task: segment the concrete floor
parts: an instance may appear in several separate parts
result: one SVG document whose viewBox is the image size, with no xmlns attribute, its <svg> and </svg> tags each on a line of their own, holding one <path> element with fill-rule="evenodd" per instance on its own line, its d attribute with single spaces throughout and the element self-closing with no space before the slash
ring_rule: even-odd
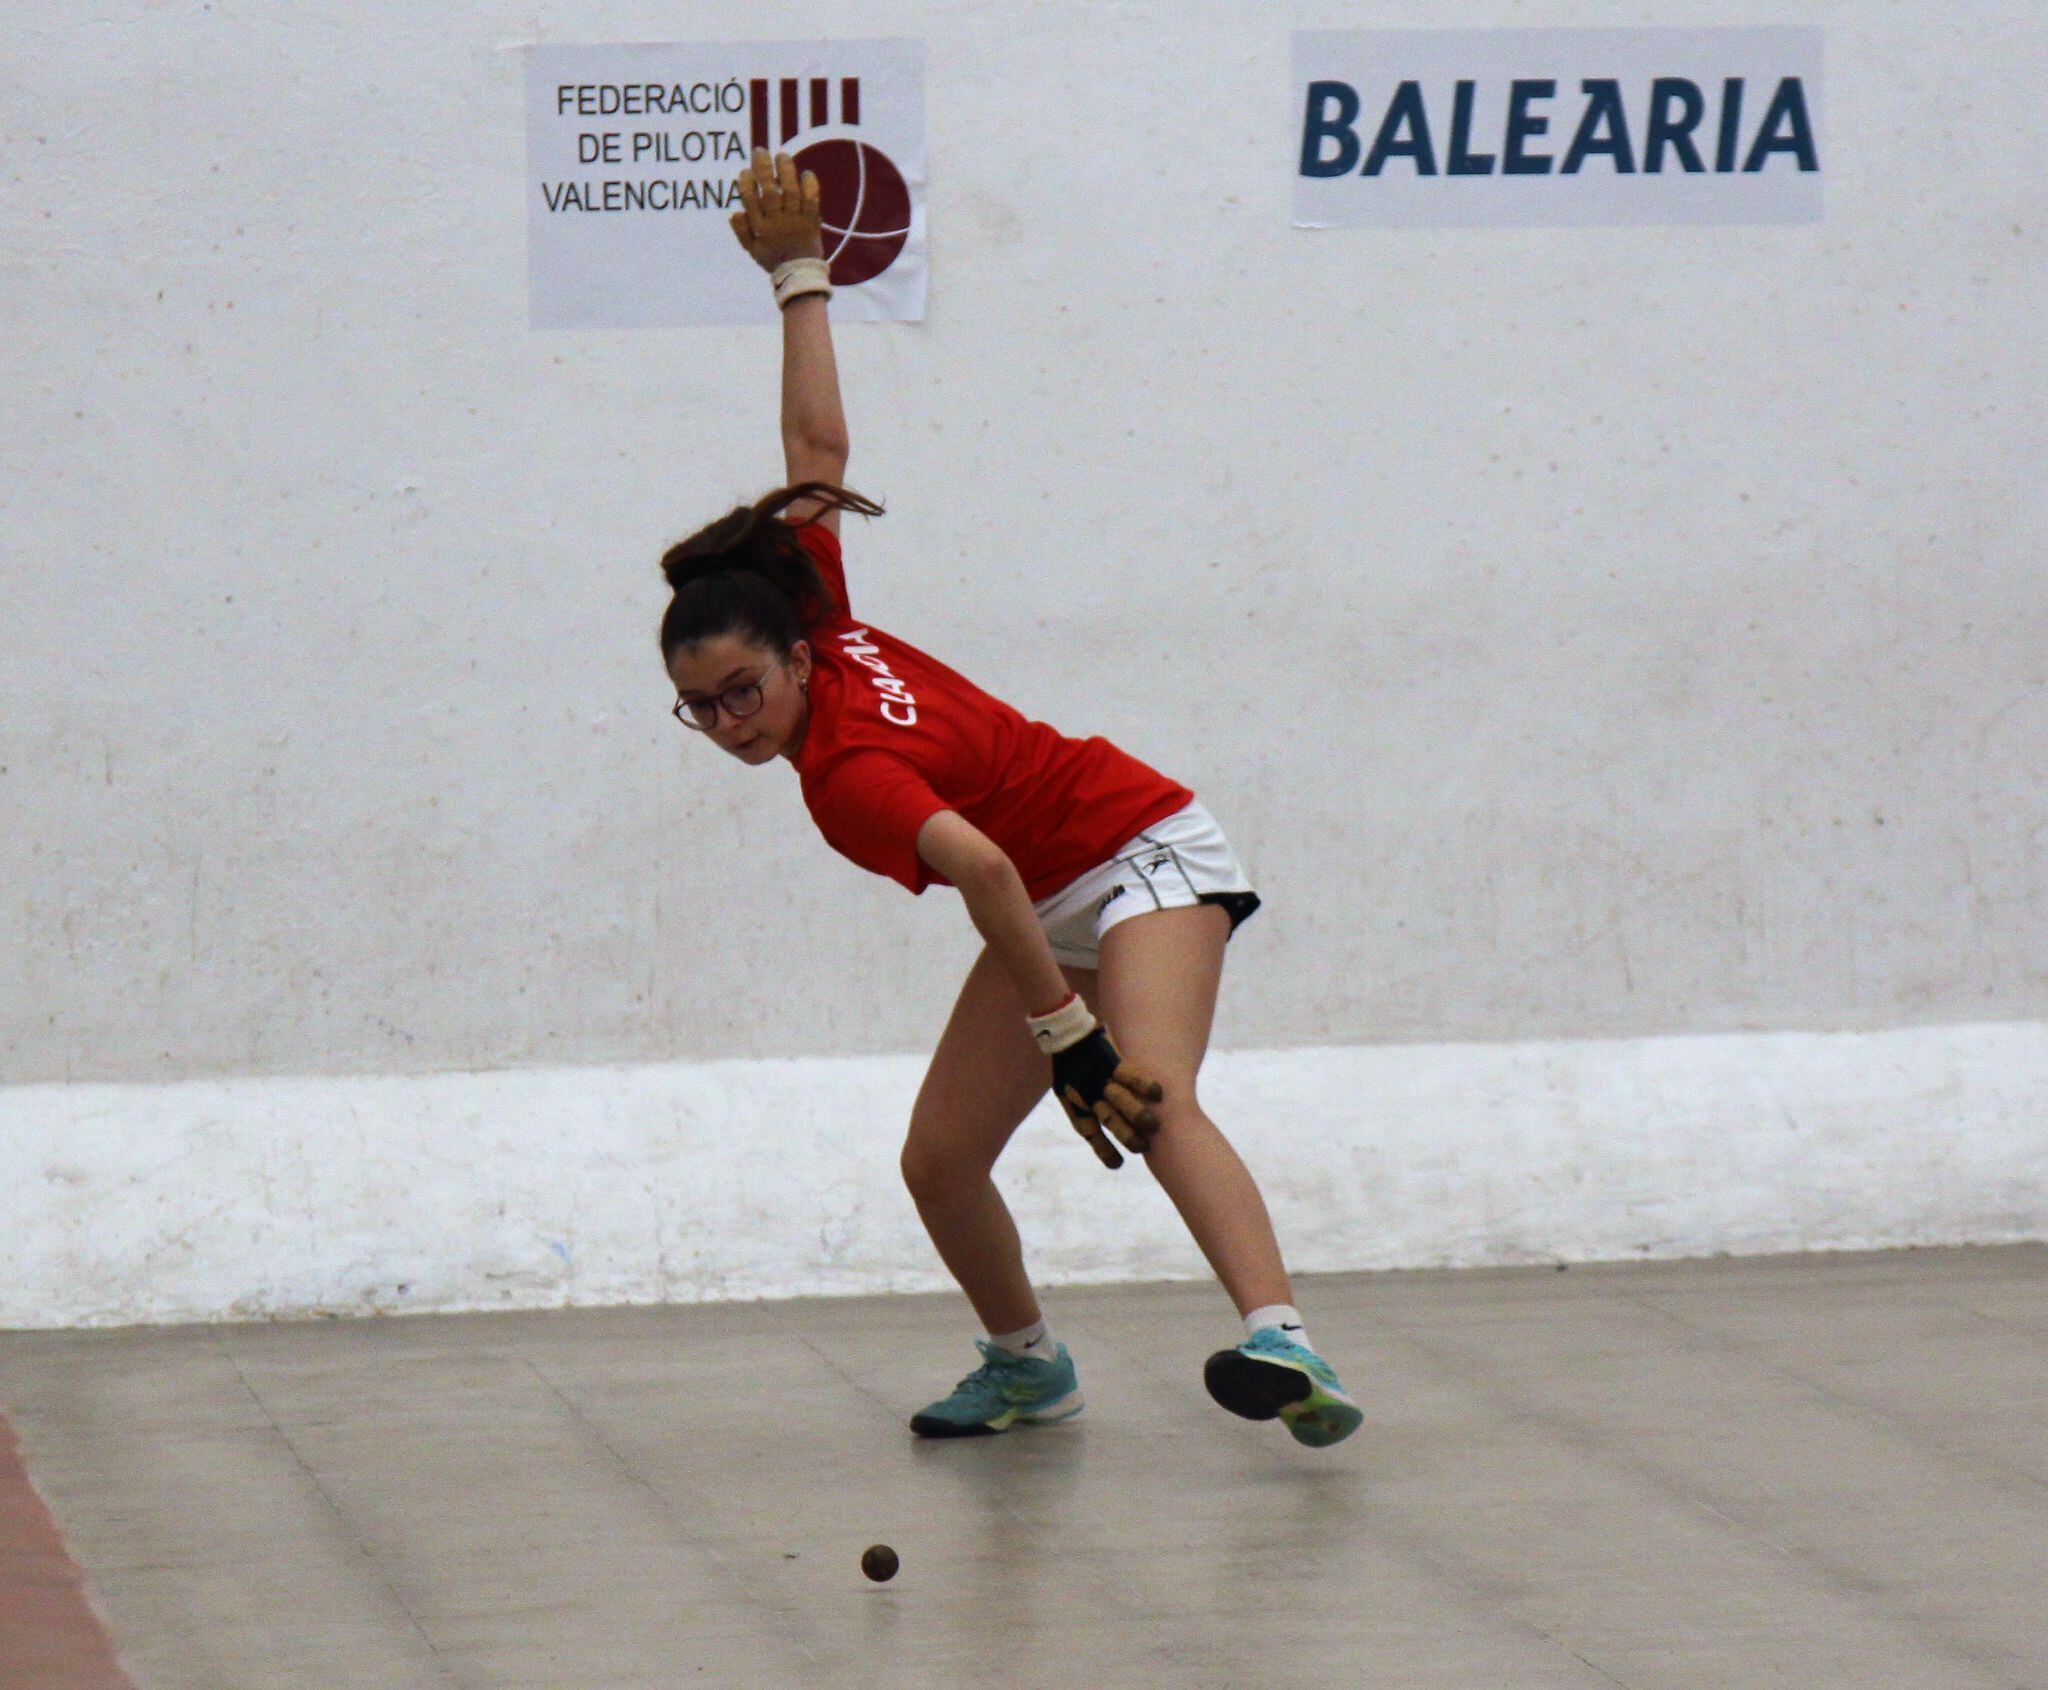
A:
<svg viewBox="0 0 2048 1690">
<path fill-rule="evenodd" d="M 1326 1277 L 1299 1284 L 1310 1333 L 1368 1410 L 1361 1434 L 1325 1453 L 1217 1411 L 1200 1388 L 1200 1362 L 1235 1326 L 1213 1285 L 1053 1292 L 1047 1310 L 1076 1355 L 1090 1409 L 1073 1424 L 945 1445 L 914 1442 L 903 1421 L 976 1362 L 954 1297 L 0 1335 L 0 1402 L 136 1681 L 160 1690 L 447 1686 L 849 1685 L 1551 1687 L 2028 1688 L 2048 1687 L 2048 1247 Z M 856 1561 L 874 1540 L 902 1553 L 894 1584 L 867 1584 Z"/>
</svg>

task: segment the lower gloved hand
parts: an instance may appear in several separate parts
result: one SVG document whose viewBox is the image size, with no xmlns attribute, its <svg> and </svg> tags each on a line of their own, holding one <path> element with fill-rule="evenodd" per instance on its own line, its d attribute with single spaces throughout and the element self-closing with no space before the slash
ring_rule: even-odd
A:
<svg viewBox="0 0 2048 1690">
<path fill-rule="evenodd" d="M 1075 1127 L 1108 1168 L 1118 1169 L 1124 1162 L 1107 1135 L 1112 1134 L 1133 1153 L 1144 1154 L 1160 1125 L 1158 1114 L 1145 1105 L 1163 1100 L 1163 1087 L 1129 1063 L 1117 1049 L 1110 1034 L 1075 993 L 1065 1003 L 1045 1015 L 1028 1018 L 1036 1042 L 1053 1060 L 1053 1091 Z"/>
</svg>

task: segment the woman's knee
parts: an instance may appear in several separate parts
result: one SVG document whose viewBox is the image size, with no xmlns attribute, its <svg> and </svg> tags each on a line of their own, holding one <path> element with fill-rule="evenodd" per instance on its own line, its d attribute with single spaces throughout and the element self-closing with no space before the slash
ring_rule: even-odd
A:
<svg viewBox="0 0 2048 1690">
<path fill-rule="evenodd" d="M 944 1206 L 972 1196 L 988 1179 L 993 1164 L 912 1126 L 901 1153 L 899 1167 L 906 1187 L 919 1206 Z"/>
<path fill-rule="evenodd" d="M 1164 1094 L 1159 1102 L 1149 1105 L 1160 1120 L 1159 1134 L 1183 1135 L 1192 1130 L 1213 1129 L 1213 1124 L 1202 1105 L 1193 1075 L 1167 1074 L 1160 1078 Z"/>
<path fill-rule="evenodd" d="M 1158 1082 L 1164 1094 L 1163 1098 L 1151 1107 L 1162 1115 L 1201 1110 L 1198 1092 L 1198 1072 L 1177 1063 L 1150 1061 L 1142 1054 L 1126 1049 L 1122 1053 L 1127 1061 L 1147 1078 Z"/>
</svg>

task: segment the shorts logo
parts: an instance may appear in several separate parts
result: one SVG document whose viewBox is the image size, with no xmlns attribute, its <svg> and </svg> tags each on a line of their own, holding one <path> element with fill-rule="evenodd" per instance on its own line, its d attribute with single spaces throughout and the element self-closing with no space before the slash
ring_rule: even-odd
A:
<svg viewBox="0 0 2048 1690">
<path fill-rule="evenodd" d="M 1155 873 L 1169 864 L 1171 860 L 1170 854 L 1159 854 L 1141 865 L 1141 872 L 1148 874 Z"/>
<path fill-rule="evenodd" d="M 1125 894 L 1128 888 L 1120 884 L 1116 886 L 1097 902 L 1096 909 L 1098 914 L 1118 898 Z"/>
</svg>

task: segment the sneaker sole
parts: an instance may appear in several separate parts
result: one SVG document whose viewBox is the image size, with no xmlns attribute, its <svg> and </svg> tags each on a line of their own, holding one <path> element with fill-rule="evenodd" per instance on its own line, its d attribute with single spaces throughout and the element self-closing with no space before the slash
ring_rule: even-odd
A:
<svg viewBox="0 0 2048 1690">
<path fill-rule="evenodd" d="M 1327 1447 L 1340 1441 L 1359 1428 L 1363 1418 L 1362 1411 L 1355 1405 L 1318 1387 L 1307 1401 L 1281 1411 L 1281 1417 L 1296 1441 L 1310 1447 Z"/>
<path fill-rule="evenodd" d="M 1259 1359 L 1233 1349 L 1214 1353 L 1205 1365 L 1205 1383 L 1213 1399 L 1228 1411 L 1248 1419 L 1262 1421 L 1281 1418 L 1298 1442 L 1313 1447 L 1326 1447 L 1351 1434 L 1363 1421 L 1362 1411 L 1348 1399 L 1327 1390 L 1306 1370 L 1277 1360 Z"/>
<path fill-rule="evenodd" d="M 1081 1393 L 1077 1390 L 1042 1408 L 1026 1412 L 1012 1409 L 993 1421 L 970 1423 L 955 1422 L 921 1414 L 914 1416 L 909 1423 L 911 1430 L 920 1437 L 938 1439 L 987 1436 L 1005 1432 L 1017 1425 L 1055 1424 L 1075 1417 L 1086 1407 Z"/>
<path fill-rule="evenodd" d="M 1314 1381 L 1304 1371 L 1275 1362 L 1261 1361 L 1233 1349 L 1215 1352 L 1205 1364 L 1204 1377 L 1208 1392 L 1219 1405 L 1241 1417 L 1262 1422 L 1279 1416 L 1285 1408 L 1301 1403 L 1315 1392 Z"/>
</svg>

